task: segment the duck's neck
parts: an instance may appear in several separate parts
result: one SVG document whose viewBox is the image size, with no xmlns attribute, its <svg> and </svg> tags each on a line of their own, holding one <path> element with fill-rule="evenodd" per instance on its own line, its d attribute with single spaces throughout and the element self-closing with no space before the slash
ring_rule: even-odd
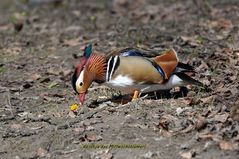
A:
<svg viewBox="0 0 239 159">
<path fill-rule="evenodd" d="M 98 83 L 102 83 L 105 82 L 106 78 L 106 73 L 107 65 L 106 60 L 104 56 L 100 54 L 92 54 L 89 60 L 88 61 L 86 69 L 87 69 L 87 72 L 89 72 L 93 80 L 94 81 Z"/>
</svg>

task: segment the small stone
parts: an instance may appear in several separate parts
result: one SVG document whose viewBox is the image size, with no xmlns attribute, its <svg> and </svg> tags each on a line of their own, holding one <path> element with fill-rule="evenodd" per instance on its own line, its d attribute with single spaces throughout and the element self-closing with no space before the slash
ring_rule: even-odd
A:
<svg viewBox="0 0 239 159">
<path fill-rule="evenodd" d="M 64 77 L 65 77 L 71 74 L 72 72 L 72 70 L 68 69 L 67 70 L 63 70 L 62 72 Z"/>
<path fill-rule="evenodd" d="M 176 114 L 179 115 L 185 110 L 180 107 L 179 106 L 176 110 Z"/>
<path fill-rule="evenodd" d="M 148 151 L 147 153 L 142 156 L 146 159 L 147 159 L 151 158 L 157 155 L 155 152 Z"/>
<path fill-rule="evenodd" d="M 101 159 L 112 159 L 113 157 L 112 153 L 104 153 L 101 155 Z"/>
<path fill-rule="evenodd" d="M 204 151 L 209 148 L 212 144 L 212 142 L 208 141 L 210 142 L 206 142 L 203 149 Z"/>
<path fill-rule="evenodd" d="M 23 126 L 20 124 L 12 124 L 11 127 L 13 129 L 21 129 Z"/>
<path fill-rule="evenodd" d="M 76 117 L 77 113 L 73 111 L 71 111 L 68 113 L 69 117 L 74 118 Z"/>
<path fill-rule="evenodd" d="M 229 114 L 225 113 L 223 114 L 219 114 L 215 115 L 214 119 L 215 121 L 223 123 L 226 122 L 229 116 Z"/>
<path fill-rule="evenodd" d="M 187 143 L 183 143 L 185 144 L 181 144 L 180 147 L 182 149 L 189 149 L 189 144 Z"/>
<path fill-rule="evenodd" d="M 26 82 L 23 86 L 23 88 L 27 89 L 33 86 L 32 85 L 32 84 L 27 82 L 27 84 Z"/>
<path fill-rule="evenodd" d="M 80 133 L 85 131 L 85 129 L 80 127 L 72 129 L 74 130 L 74 132 Z"/>
<path fill-rule="evenodd" d="M 186 152 L 180 153 L 180 156 L 184 159 L 190 159 L 196 155 L 197 154 L 193 151 L 190 151 Z"/>
<path fill-rule="evenodd" d="M 98 141 L 102 140 L 102 137 L 100 135 L 92 134 L 90 135 L 86 135 L 86 138 L 90 141 Z"/>
<path fill-rule="evenodd" d="M 234 144 L 231 142 L 226 141 L 222 140 L 221 142 L 220 140 L 219 146 L 221 150 L 234 150 L 235 148 Z"/>
<path fill-rule="evenodd" d="M 34 81 L 40 79 L 42 76 L 39 74 L 33 74 L 32 76 L 31 74 L 31 79 Z"/>
<path fill-rule="evenodd" d="M 201 117 L 198 117 L 196 124 L 196 126 L 195 126 L 197 130 L 199 130 L 205 127 L 207 122 L 205 118 L 206 117 L 199 116 Z"/>
</svg>

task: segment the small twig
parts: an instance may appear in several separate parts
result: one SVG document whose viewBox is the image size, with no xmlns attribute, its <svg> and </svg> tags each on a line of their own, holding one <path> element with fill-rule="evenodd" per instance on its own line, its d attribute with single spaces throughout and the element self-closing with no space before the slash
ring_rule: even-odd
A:
<svg viewBox="0 0 239 159">
<path fill-rule="evenodd" d="M 141 100 L 142 100 L 148 97 L 148 94 L 144 95 L 145 96 L 138 98 Z M 140 97 L 142 93 L 140 93 L 139 95 Z"/>
<path fill-rule="evenodd" d="M 93 91 L 99 89 L 109 89 L 109 87 L 102 85 L 98 86 L 96 86 L 88 89 L 88 91 Z"/>
<path fill-rule="evenodd" d="M 239 49 L 237 50 L 233 50 L 233 53 L 237 53 L 238 52 L 239 54 Z"/>
<path fill-rule="evenodd" d="M 217 45 L 221 47 L 225 47 L 227 46 L 218 42 L 220 41 L 216 40 L 213 40 L 204 36 L 200 35 L 203 39 L 209 41 L 207 42 L 212 42 L 212 43 Z"/>
<path fill-rule="evenodd" d="M 25 11 L 29 10 L 28 9 L 28 7 L 22 3 L 22 2 L 18 0 L 14 0 L 15 4 L 19 7 Z"/>
<path fill-rule="evenodd" d="M 11 114 L 12 115 L 0 118 L 0 121 L 4 121 L 11 120 L 15 119 L 15 115 L 16 116 L 14 112 L 13 111 L 12 105 L 11 102 L 11 98 L 9 94 L 7 97 L 7 102 L 6 107 L 9 107 L 4 109 L 7 110 L 9 110 Z"/>
<path fill-rule="evenodd" d="M 79 149 L 72 149 L 74 150 L 64 151 L 58 151 L 60 154 L 65 155 L 71 153 L 72 153 L 78 150 Z"/>
<path fill-rule="evenodd" d="M 7 106 L 9 107 L 9 111 L 10 111 L 12 116 L 14 116 L 14 114 L 12 110 L 14 110 L 12 108 L 10 96 L 8 93 L 7 102 Z"/>
</svg>

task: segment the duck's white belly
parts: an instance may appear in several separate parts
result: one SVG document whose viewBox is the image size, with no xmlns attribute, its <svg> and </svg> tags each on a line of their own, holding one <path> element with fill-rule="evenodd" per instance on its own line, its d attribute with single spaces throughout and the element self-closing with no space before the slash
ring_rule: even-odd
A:
<svg viewBox="0 0 239 159">
<path fill-rule="evenodd" d="M 160 90 L 165 90 L 170 89 L 177 86 L 182 86 L 185 84 L 178 76 L 174 75 L 171 76 L 169 80 L 165 83 L 161 84 L 145 84 L 142 82 L 136 82 L 127 76 L 118 75 L 117 77 L 105 83 L 105 85 L 112 88 L 120 91 L 127 94 L 132 93 L 136 90 L 138 90 L 142 93 L 145 93 Z"/>
</svg>

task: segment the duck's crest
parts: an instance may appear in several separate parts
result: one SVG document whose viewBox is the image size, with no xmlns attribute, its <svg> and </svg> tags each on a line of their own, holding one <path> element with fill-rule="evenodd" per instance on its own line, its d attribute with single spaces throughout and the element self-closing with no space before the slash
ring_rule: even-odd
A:
<svg viewBox="0 0 239 159">
<path fill-rule="evenodd" d="M 92 44 L 91 43 L 89 44 L 85 47 L 83 56 L 87 58 L 89 58 L 91 56 L 92 52 Z"/>
</svg>

